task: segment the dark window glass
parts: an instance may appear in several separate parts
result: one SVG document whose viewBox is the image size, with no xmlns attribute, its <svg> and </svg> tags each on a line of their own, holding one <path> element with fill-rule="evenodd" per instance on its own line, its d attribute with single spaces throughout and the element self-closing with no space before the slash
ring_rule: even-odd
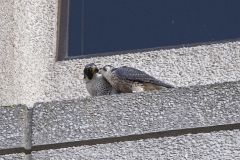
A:
<svg viewBox="0 0 240 160">
<path fill-rule="evenodd" d="M 93 54 L 120 51 L 168 46 L 204 42 L 232 39 L 240 38 L 240 0 L 163 0 L 70 0 L 69 14 L 68 43 L 68 56 L 76 56 Z"/>
</svg>

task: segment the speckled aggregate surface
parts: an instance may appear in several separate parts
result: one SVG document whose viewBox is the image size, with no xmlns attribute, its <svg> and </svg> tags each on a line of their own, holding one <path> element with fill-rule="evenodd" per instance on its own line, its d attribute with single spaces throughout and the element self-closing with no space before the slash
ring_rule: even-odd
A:
<svg viewBox="0 0 240 160">
<path fill-rule="evenodd" d="M 34 106 L 33 111 L 32 141 L 33 145 L 37 145 L 58 143 L 76 141 L 96 139 L 111 137 L 116 137 L 139 134 L 171 130 L 211 126 L 227 124 L 240 123 L 240 81 L 228 83 L 218 84 L 197 87 L 168 89 L 162 91 L 144 92 L 133 94 L 124 94 L 91 98 L 78 99 L 67 101 L 58 101 L 46 103 L 38 103 Z"/>
<path fill-rule="evenodd" d="M 82 72 L 85 64 L 94 62 L 101 67 L 106 64 L 110 64 L 117 67 L 123 65 L 135 67 L 142 70 L 159 79 L 176 86 L 184 86 L 212 84 L 218 82 L 235 81 L 240 80 L 240 41 L 207 45 L 201 45 L 193 47 L 186 47 L 175 49 L 156 50 L 140 52 L 130 52 L 126 54 L 101 57 L 97 57 L 56 62 L 57 52 L 57 30 L 58 0 L 0 0 L 0 23 L 1 27 L 0 34 L 0 82 L 1 86 L 0 95 L 0 106 L 15 104 L 24 104 L 31 106 L 36 102 L 41 102 L 59 100 L 67 100 L 82 97 L 88 97 L 89 95 L 86 90 Z"/>
<path fill-rule="evenodd" d="M 11 106 L 4 107 L 0 106 L 0 149 L 16 148 L 20 147 L 24 147 L 24 143 L 25 119 L 25 113 L 26 107 L 21 105 L 17 105 L 19 106 L 15 106 L 9 107 Z"/>
<path fill-rule="evenodd" d="M 94 159 L 105 159 L 103 160 L 112 159 L 159 159 L 184 160 L 188 159 L 191 160 L 195 160 L 199 159 L 204 160 L 214 159 L 235 160 L 240 159 L 240 130 L 234 130 L 232 131 L 223 131 L 207 133 L 189 134 L 179 136 L 175 137 L 166 137 L 155 139 L 149 139 L 134 141 L 130 141 L 115 143 L 105 144 L 101 144 L 90 146 L 85 146 L 68 148 L 52 150 L 45 150 L 37 152 L 32 152 L 32 158 L 35 159 L 47 160 L 60 159 L 87 159 L 85 160 Z"/>
<path fill-rule="evenodd" d="M 197 85 L 202 85 L 240 80 L 240 41 L 197 46 L 174 49 L 158 49 L 141 52 L 130 52 L 126 54 L 101 57 L 87 58 L 56 62 L 57 52 L 57 30 L 58 0 L 0 0 L 0 102 L 0 106 L 4 106 L 16 104 L 24 104 L 31 106 L 37 102 L 56 101 L 49 103 L 39 103 L 34 107 L 33 124 L 33 145 L 50 144 L 56 143 L 140 134 L 175 129 L 180 129 L 236 123 L 240 123 L 240 98 L 239 94 L 240 86 L 239 82 L 187 88 L 180 88 L 162 91 L 147 92 L 136 94 L 124 94 L 120 95 L 90 98 L 85 88 L 82 71 L 85 65 L 93 62 L 100 66 L 110 64 L 116 67 L 125 65 L 140 69 L 159 79 L 178 87 Z M 106 159 L 152 159 L 159 156 L 168 159 L 239 159 L 239 130 L 236 131 L 227 131 L 153 139 L 92 146 L 35 152 L 34 155 L 35 159 L 63 159 L 75 155 L 76 159 L 80 158 L 93 159 L 99 158 Z M 24 147 L 24 107 L 16 106 L 14 108 L 8 107 L 0 107 L 0 149 Z M 24 154 L 0 155 L 0 159 L 24 159 Z"/>
<path fill-rule="evenodd" d="M 0 160 L 27 160 L 24 153 L 20 153 L 18 154 L 14 154 L 4 155 L 0 155 Z"/>
<path fill-rule="evenodd" d="M 14 0 L 14 18 L 16 25 L 14 32 L 14 58 L 13 63 L 15 68 L 13 73 L 14 77 L 14 104 L 24 104 L 31 105 L 36 102 L 40 101 L 41 97 L 45 95 L 45 91 L 49 87 L 49 83 L 46 77 L 50 73 L 49 70 L 51 70 L 55 61 L 56 51 L 57 26 L 58 4 L 58 0 Z"/>
<path fill-rule="evenodd" d="M 13 92 L 13 88 L 14 80 L 13 76 L 14 72 L 14 65 L 13 61 L 14 53 L 14 49 L 13 45 L 14 39 L 14 32 L 13 32 L 15 24 L 16 24 L 14 20 L 14 14 L 12 9 L 13 7 L 14 0 L 1 0 L 0 3 L 0 55 L 0 106 L 6 104 L 6 102 L 9 104 L 13 104 L 12 102 Z"/>
<path fill-rule="evenodd" d="M 58 62 L 54 65 L 52 78 L 51 81 L 53 90 L 49 93 L 52 100 L 57 100 L 70 99 L 89 96 L 85 88 L 82 71 L 86 64 L 94 62 L 101 67 L 107 64 L 110 64 L 116 67 L 123 66 L 129 66 L 137 68 L 144 71 L 152 76 L 170 84 L 180 87 L 185 86 L 202 85 L 240 80 L 240 41 L 233 42 L 218 44 L 204 45 L 193 47 L 186 47 L 177 49 L 155 50 L 147 52 L 134 52 L 126 54 L 103 57 L 96 57 L 85 59 L 80 59 Z"/>
<path fill-rule="evenodd" d="M 51 70 L 55 61 L 56 53 L 56 47 L 58 0 L 0 0 L 0 22 L 1 26 L 0 35 L 0 82 L 1 86 L 0 95 L 0 106 L 16 104 L 25 104 L 30 105 L 42 99 L 38 97 L 46 96 L 44 91 L 49 89 L 49 82 L 46 77 L 50 73 L 49 70 Z"/>
</svg>

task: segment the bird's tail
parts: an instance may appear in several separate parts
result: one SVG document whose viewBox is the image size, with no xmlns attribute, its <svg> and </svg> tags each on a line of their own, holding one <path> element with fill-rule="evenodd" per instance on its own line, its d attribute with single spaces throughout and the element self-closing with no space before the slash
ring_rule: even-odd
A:
<svg viewBox="0 0 240 160">
<path fill-rule="evenodd" d="M 175 88 L 173 86 L 162 82 L 157 80 L 158 81 L 156 81 L 153 83 L 144 83 L 143 86 L 144 84 L 144 89 L 147 90 L 160 90 L 166 88 Z"/>
</svg>

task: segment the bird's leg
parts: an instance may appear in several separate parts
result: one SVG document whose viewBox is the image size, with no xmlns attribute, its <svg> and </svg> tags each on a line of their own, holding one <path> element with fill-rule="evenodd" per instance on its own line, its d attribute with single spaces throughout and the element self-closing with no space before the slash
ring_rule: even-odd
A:
<svg viewBox="0 0 240 160">
<path fill-rule="evenodd" d="M 142 83 L 137 82 L 133 82 L 132 87 L 132 91 L 133 93 L 138 92 L 140 92 L 144 91 L 144 87 Z"/>
</svg>

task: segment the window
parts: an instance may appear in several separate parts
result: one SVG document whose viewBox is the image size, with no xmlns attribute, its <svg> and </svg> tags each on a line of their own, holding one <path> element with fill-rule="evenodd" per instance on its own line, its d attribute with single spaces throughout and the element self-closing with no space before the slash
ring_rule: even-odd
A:
<svg viewBox="0 0 240 160">
<path fill-rule="evenodd" d="M 240 1 L 236 0 L 226 1 L 228 0 L 182 0 L 180 1 L 174 0 L 90 0 L 61 0 L 60 25 L 59 48 L 59 60 L 73 56 L 86 57 L 95 54 L 101 55 L 103 53 L 142 49 L 168 46 L 179 45 L 224 40 L 240 38 Z"/>
</svg>

